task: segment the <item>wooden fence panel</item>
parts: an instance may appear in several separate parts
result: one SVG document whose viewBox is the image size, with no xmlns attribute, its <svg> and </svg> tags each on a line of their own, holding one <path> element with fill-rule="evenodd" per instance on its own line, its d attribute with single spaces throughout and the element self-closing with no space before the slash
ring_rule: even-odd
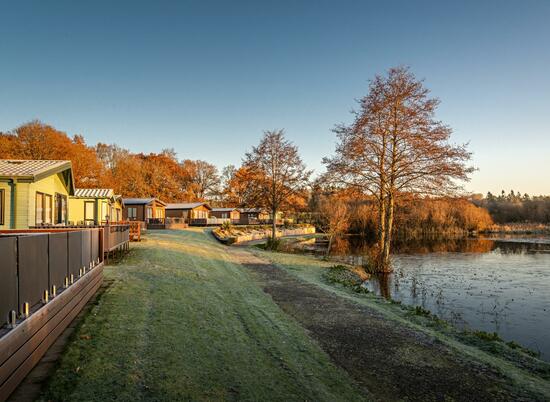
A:
<svg viewBox="0 0 550 402">
<path fill-rule="evenodd" d="M 0 252 L 2 269 L 0 269 L 0 328 L 7 322 L 9 312 L 13 310 L 17 312 L 18 308 L 17 279 L 17 237 L 0 237 Z"/>
<path fill-rule="evenodd" d="M 52 286 L 56 285 L 56 290 L 60 291 L 64 285 L 65 278 L 69 276 L 68 261 L 67 241 L 68 232 L 61 232 L 57 233 L 49 233 L 49 289 L 52 290 Z"/>
<path fill-rule="evenodd" d="M 84 268 L 89 269 L 90 267 L 90 263 L 92 259 L 91 254 L 91 231 L 89 230 L 84 230 L 81 232 L 82 236 L 82 253 L 81 268 Z"/>
<path fill-rule="evenodd" d="M 35 234 L 37 235 L 21 236 L 18 239 L 19 279 L 19 305 L 28 302 L 31 307 L 41 302 L 44 290 L 48 289 L 48 234 Z"/>
<path fill-rule="evenodd" d="M 99 237 L 101 234 L 101 230 L 99 229 L 92 229 L 92 243 L 91 241 L 92 252 L 91 257 L 95 265 L 96 263 L 97 265 L 100 255 L 100 249 L 99 251 L 100 241 Z M 102 249 L 101 252 L 103 251 Z"/>
<path fill-rule="evenodd" d="M 72 232 L 68 232 L 68 245 L 69 259 L 68 257 L 69 265 L 69 275 L 73 274 L 75 281 L 77 277 L 78 279 L 79 272 L 82 267 L 82 231 L 76 231 Z"/>
</svg>

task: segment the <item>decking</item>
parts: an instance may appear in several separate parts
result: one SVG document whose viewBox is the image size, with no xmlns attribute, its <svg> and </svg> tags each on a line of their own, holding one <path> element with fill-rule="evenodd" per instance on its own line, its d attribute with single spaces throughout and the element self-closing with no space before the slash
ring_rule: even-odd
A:
<svg viewBox="0 0 550 402">
<path fill-rule="evenodd" d="M 102 227 L 88 229 L 67 229 L 50 232 L 39 230 L 12 231 L 0 234 L 0 254 L 2 258 L 0 273 L 0 316 L 2 320 L 0 327 L 0 401 L 6 400 L 99 287 L 103 277 L 104 240 Z"/>
</svg>

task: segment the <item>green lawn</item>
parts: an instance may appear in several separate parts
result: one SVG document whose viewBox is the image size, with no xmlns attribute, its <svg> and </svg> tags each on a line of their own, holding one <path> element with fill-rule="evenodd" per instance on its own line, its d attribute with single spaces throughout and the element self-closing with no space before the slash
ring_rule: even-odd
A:
<svg viewBox="0 0 550 402">
<path fill-rule="evenodd" d="M 84 401 L 127 400 L 218 400 L 343 401 L 362 400 L 363 396 L 346 373 L 332 364 L 329 358 L 295 321 L 284 314 L 254 282 L 245 268 L 233 262 L 228 250 L 201 230 L 149 232 L 142 244 L 132 244 L 132 251 L 120 264 L 106 267 L 106 279 L 114 281 L 83 321 L 69 345 L 43 396 L 44 400 L 80 400 Z"/>
</svg>

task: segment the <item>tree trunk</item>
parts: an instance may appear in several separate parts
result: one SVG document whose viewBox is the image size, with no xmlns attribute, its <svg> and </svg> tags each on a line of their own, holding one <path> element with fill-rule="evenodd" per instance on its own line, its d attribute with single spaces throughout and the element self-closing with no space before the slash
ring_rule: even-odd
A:
<svg viewBox="0 0 550 402">
<path fill-rule="evenodd" d="M 276 216 L 277 210 L 274 208 L 272 212 L 272 248 L 274 247 L 276 238 Z"/>
<path fill-rule="evenodd" d="M 377 271 L 381 269 L 383 265 L 383 251 L 385 247 L 386 237 L 386 211 L 385 198 L 381 193 L 379 201 L 379 216 L 378 223 L 379 221 L 378 232 L 378 242 L 377 247 L 376 266 L 373 268 Z"/>
<path fill-rule="evenodd" d="M 329 234 L 328 239 L 328 245 L 325 257 L 328 258 L 330 254 L 332 244 L 334 235 L 333 234 Z"/>
<path fill-rule="evenodd" d="M 385 239 L 384 247 L 382 251 L 382 261 L 381 272 L 391 272 L 392 268 L 390 262 L 390 256 L 392 236 L 393 229 L 394 213 L 395 200 L 393 194 L 388 195 L 388 205 L 386 211 Z"/>
</svg>

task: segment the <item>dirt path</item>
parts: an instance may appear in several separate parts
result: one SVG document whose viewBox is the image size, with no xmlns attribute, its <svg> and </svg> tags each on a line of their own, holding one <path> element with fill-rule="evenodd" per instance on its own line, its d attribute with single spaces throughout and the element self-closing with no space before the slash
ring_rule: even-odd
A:
<svg viewBox="0 0 550 402">
<path fill-rule="evenodd" d="M 449 400 L 463 401 L 522 400 L 533 400 L 512 387 L 508 380 L 491 368 L 481 364 L 468 361 L 453 350 L 425 334 L 388 320 L 370 309 L 339 297 L 328 291 L 304 282 L 285 271 L 243 249 L 233 249 L 232 253 L 236 260 L 248 268 L 263 288 L 284 311 L 293 317 L 309 331 L 311 335 L 340 367 L 344 368 L 354 379 L 360 383 L 368 395 L 378 400 L 444 401 Z"/>
</svg>

